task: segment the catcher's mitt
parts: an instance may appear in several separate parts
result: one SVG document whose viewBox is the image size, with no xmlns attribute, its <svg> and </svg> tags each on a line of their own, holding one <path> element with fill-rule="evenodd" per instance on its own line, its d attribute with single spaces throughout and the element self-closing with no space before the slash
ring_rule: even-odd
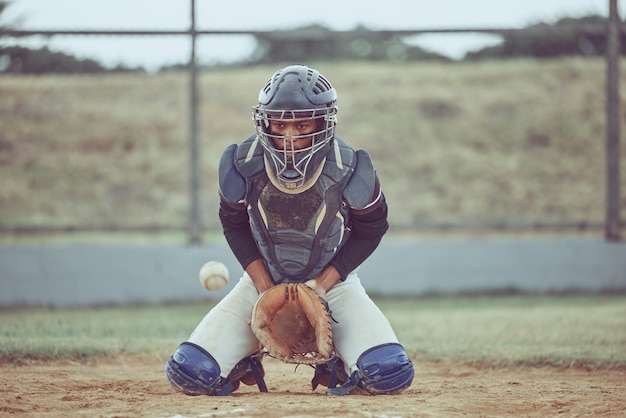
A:
<svg viewBox="0 0 626 418">
<path fill-rule="evenodd" d="M 331 316 L 326 301 L 307 285 L 299 283 L 287 283 L 274 286 L 262 294 L 254 306 L 250 323 L 252 330 L 269 355 L 287 363 L 308 364 L 323 364 L 334 357 L 331 323 Z"/>
</svg>

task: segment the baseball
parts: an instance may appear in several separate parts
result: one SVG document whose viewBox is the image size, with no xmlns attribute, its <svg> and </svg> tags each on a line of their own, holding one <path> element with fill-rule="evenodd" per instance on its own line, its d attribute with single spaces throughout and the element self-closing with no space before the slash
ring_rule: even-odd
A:
<svg viewBox="0 0 626 418">
<path fill-rule="evenodd" d="M 201 284 L 209 291 L 215 291 L 221 289 L 228 283 L 229 277 L 229 273 L 227 267 L 222 263 L 218 261 L 209 261 L 202 266 L 199 272 L 199 279 Z"/>
</svg>

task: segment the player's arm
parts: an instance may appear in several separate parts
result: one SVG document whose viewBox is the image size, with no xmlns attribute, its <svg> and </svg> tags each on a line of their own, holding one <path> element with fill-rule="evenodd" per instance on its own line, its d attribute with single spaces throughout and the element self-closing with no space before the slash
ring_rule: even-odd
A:
<svg viewBox="0 0 626 418">
<path fill-rule="evenodd" d="M 358 211 L 353 211 L 351 217 L 351 234 L 346 243 L 338 252 L 331 263 L 336 269 L 343 280 L 348 276 L 347 275 L 361 264 L 375 251 L 384 235 L 388 229 L 387 214 L 387 205 L 383 194 L 381 193 L 379 201 L 374 209 L 366 213 L 361 213 Z"/>
<path fill-rule="evenodd" d="M 245 207 L 241 208 L 234 207 L 222 198 L 220 204 L 219 216 L 222 224 L 224 235 L 233 253 L 239 262 L 251 278 L 258 292 L 261 293 L 273 286 L 274 283 L 261 257 L 250 229 L 250 225 Z"/>
<path fill-rule="evenodd" d="M 219 217 L 227 243 L 236 258 L 251 278 L 258 292 L 261 293 L 274 285 L 270 275 L 263 262 L 250 228 L 250 223 L 244 201 L 246 186 L 245 181 L 234 165 L 234 157 L 236 150 L 236 145 L 231 145 L 224 151 L 220 163 L 219 172 L 220 200 Z"/>
<path fill-rule="evenodd" d="M 357 164 L 353 175 L 344 192 L 344 198 L 350 210 L 350 223 L 351 233 L 346 243 L 338 251 L 331 263 L 339 274 L 342 281 L 352 271 L 365 261 L 375 250 L 389 227 L 387 219 L 388 211 L 386 201 L 370 156 L 366 151 L 360 149 L 357 153 Z"/>
</svg>

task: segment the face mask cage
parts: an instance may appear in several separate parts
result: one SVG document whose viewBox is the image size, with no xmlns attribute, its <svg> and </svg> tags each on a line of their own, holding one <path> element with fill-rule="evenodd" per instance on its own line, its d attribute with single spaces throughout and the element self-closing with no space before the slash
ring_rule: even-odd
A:
<svg viewBox="0 0 626 418">
<path fill-rule="evenodd" d="M 253 110 L 253 117 L 259 139 L 272 166 L 273 171 L 277 179 L 282 186 L 289 189 L 296 189 L 302 186 L 308 179 L 307 175 L 311 175 L 318 167 L 322 159 L 315 157 L 326 155 L 320 151 L 327 149 L 333 138 L 337 119 L 337 105 L 321 109 L 291 110 L 273 110 L 261 109 L 257 105 Z M 319 129 L 309 134 L 290 137 L 272 134 L 269 129 L 271 120 L 278 120 L 286 122 L 294 122 L 314 119 Z M 311 146 L 298 150 L 294 145 L 294 140 L 312 138 Z M 283 147 L 276 147 L 280 143 Z"/>
</svg>

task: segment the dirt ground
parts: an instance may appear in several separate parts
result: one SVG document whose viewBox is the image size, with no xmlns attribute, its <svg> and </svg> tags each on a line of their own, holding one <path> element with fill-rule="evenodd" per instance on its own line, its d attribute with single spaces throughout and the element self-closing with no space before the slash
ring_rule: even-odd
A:
<svg viewBox="0 0 626 418">
<path fill-rule="evenodd" d="M 376 396 L 353 394 L 341 397 L 327 396 L 322 386 L 312 393 L 309 382 L 313 371 L 309 366 L 294 367 L 269 358 L 264 360 L 269 393 L 259 393 L 256 386 L 244 386 L 228 397 L 190 397 L 175 392 L 166 381 L 163 372 L 164 360 L 154 357 L 122 356 L 90 363 L 64 361 L 36 363 L 17 366 L 0 364 L 0 416 L 56 417 L 60 416 L 127 417 L 382 417 L 480 416 L 485 417 L 520 416 L 626 416 L 626 369 L 590 370 L 579 368 L 513 368 L 474 366 L 445 363 L 415 362 L 416 374 L 412 386 L 401 394 Z"/>
</svg>

